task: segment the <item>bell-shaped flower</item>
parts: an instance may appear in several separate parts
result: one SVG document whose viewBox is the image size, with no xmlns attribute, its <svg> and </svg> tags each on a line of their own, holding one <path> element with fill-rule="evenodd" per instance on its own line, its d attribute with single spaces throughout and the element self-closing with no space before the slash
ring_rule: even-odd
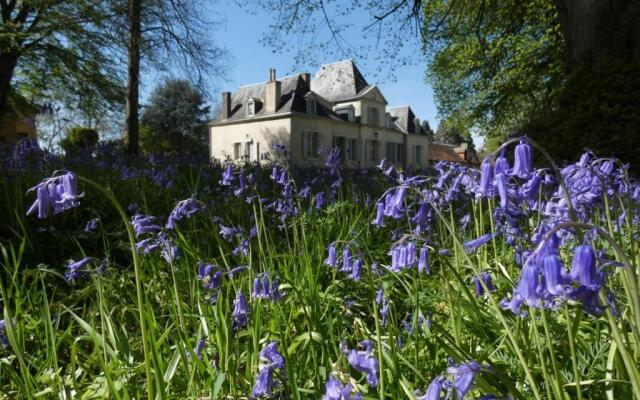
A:
<svg viewBox="0 0 640 400">
<path fill-rule="evenodd" d="M 426 272 L 427 274 L 431 274 L 429 266 L 429 249 L 426 247 L 422 247 L 420 250 L 419 258 L 418 263 L 418 272 L 421 273 Z"/>
<path fill-rule="evenodd" d="M 375 218 L 372 222 L 372 224 L 377 226 L 379 227 L 383 227 L 385 226 L 384 219 L 385 215 L 384 214 L 384 203 L 380 202 L 378 202 L 376 208 L 376 216 Z"/>
<path fill-rule="evenodd" d="M 324 264 L 330 266 L 334 268 L 336 268 L 337 264 L 337 256 L 335 244 L 331 244 L 328 248 L 328 257 L 324 260 Z"/>
<path fill-rule="evenodd" d="M 571 272 L 571 279 L 581 285 L 593 291 L 599 290 L 603 282 L 603 275 L 596 267 L 596 257 L 593 248 L 589 245 L 580 245 L 575 248 Z"/>
<path fill-rule="evenodd" d="M 569 283 L 569 276 L 565 270 L 564 265 L 560 257 L 555 254 L 551 254 L 544 257 L 543 262 L 543 269 L 542 271 L 547 292 L 554 296 L 564 296 L 570 288 Z"/>
<path fill-rule="evenodd" d="M 522 141 L 521 143 L 516 146 L 515 151 L 514 162 L 514 166 L 511 172 L 511 175 L 517 176 L 522 179 L 527 179 L 532 172 L 533 164 L 533 158 L 531 145 Z"/>
<path fill-rule="evenodd" d="M 249 310 L 246 299 L 241 290 L 238 290 L 234 302 L 234 308 L 232 314 L 232 327 L 234 332 L 241 328 L 246 327 L 248 323 Z"/>
</svg>

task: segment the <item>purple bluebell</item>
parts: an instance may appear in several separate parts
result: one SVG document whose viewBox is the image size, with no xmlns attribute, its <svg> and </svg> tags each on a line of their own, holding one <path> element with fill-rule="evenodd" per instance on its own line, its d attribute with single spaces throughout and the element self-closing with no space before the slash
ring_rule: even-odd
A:
<svg viewBox="0 0 640 400">
<path fill-rule="evenodd" d="M 379 227 L 383 227 L 385 226 L 384 219 L 385 215 L 384 214 L 384 207 L 385 209 L 384 203 L 380 202 L 378 202 L 376 208 L 376 216 L 374 220 L 373 219 L 372 224 L 377 226 Z"/>
<path fill-rule="evenodd" d="M 64 276 L 64 277 L 67 282 L 71 282 L 84 276 L 89 272 L 82 269 L 93 260 L 93 257 L 86 257 L 79 261 L 75 261 L 71 260 L 67 266 L 67 271 Z"/>
<path fill-rule="evenodd" d="M 542 179 L 539 174 L 534 174 L 522 187 L 522 195 L 528 200 L 532 202 L 538 200 L 539 190 Z"/>
<path fill-rule="evenodd" d="M 342 385 L 342 384 L 332 373 L 327 380 L 325 390 L 325 394 L 322 398 L 322 400 L 361 400 L 362 398 L 361 393 L 352 393 L 354 388 L 351 384 Z"/>
<path fill-rule="evenodd" d="M 362 272 L 362 260 L 358 258 L 353 262 L 351 273 L 348 278 L 355 281 L 360 281 Z"/>
<path fill-rule="evenodd" d="M 326 159 L 325 164 L 330 170 L 330 171 L 335 172 L 339 166 L 341 159 L 340 161 L 341 155 L 341 151 L 339 147 L 333 147 L 329 152 Z"/>
<path fill-rule="evenodd" d="M 390 305 L 389 301 L 385 299 L 383 302 L 383 304 L 380 310 L 381 320 L 382 325 L 386 325 L 390 309 Z"/>
<path fill-rule="evenodd" d="M 100 221 L 100 219 L 96 217 L 86 222 L 84 230 L 86 232 L 95 232 L 97 228 Z"/>
<path fill-rule="evenodd" d="M 203 204 L 192 198 L 189 198 L 178 202 L 170 214 L 166 226 L 167 229 L 176 229 L 176 222 L 186 217 L 188 218 L 197 212 L 203 210 Z"/>
<path fill-rule="evenodd" d="M 310 194 L 311 189 L 310 186 L 306 185 L 305 186 L 301 188 L 298 192 L 298 196 L 301 198 L 308 198 Z"/>
<path fill-rule="evenodd" d="M 533 158 L 531 145 L 525 142 L 521 142 L 515 147 L 514 164 L 511 175 L 517 176 L 522 179 L 527 179 L 531 173 L 533 168 Z"/>
<path fill-rule="evenodd" d="M 446 371 L 453 376 L 453 386 L 455 389 L 458 399 L 462 400 L 473 386 L 476 374 L 482 370 L 481 366 L 477 361 L 473 360 L 470 362 L 458 365 L 452 364 Z"/>
<path fill-rule="evenodd" d="M 162 243 L 160 242 L 155 238 L 146 238 L 136 243 L 136 248 L 137 250 L 142 252 L 142 254 L 147 255 L 151 253 L 157 249 L 161 247 Z"/>
<path fill-rule="evenodd" d="M 220 225 L 220 231 L 219 233 L 225 240 L 229 241 L 234 237 L 240 234 L 241 230 L 236 228 L 223 226 L 224 225 Z"/>
<path fill-rule="evenodd" d="M 285 185 L 288 181 L 288 175 L 287 170 L 283 169 L 281 172 L 277 182 L 282 185 Z"/>
<path fill-rule="evenodd" d="M 272 169 L 272 174 L 271 172 L 270 178 L 275 181 L 276 181 L 279 179 L 280 175 L 280 173 L 277 165 L 274 165 Z"/>
<path fill-rule="evenodd" d="M 318 209 L 322 209 L 326 203 L 325 194 L 323 191 L 321 191 L 317 193 L 315 197 L 315 208 Z"/>
<path fill-rule="evenodd" d="M 493 171 L 493 167 L 489 158 L 485 158 L 481 165 L 481 177 L 478 192 L 480 195 L 485 197 L 491 195 L 492 193 Z"/>
<path fill-rule="evenodd" d="M 73 172 L 68 171 L 61 175 L 46 179 L 28 191 L 36 190 L 36 199 L 27 211 L 27 216 L 37 211 L 38 218 L 46 218 L 52 211 L 54 215 L 79 205 L 78 199 L 84 196 L 77 192 L 77 186 L 76 177 Z"/>
<path fill-rule="evenodd" d="M 200 360 L 202 360 L 202 354 L 205 347 L 206 342 L 205 341 L 202 337 L 198 342 L 196 347 L 195 350 L 196 357 Z"/>
<path fill-rule="evenodd" d="M 9 342 L 8 338 L 6 334 L 6 323 L 4 319 L 3 319 L 1 320 L 0 321 L 0 344 L 2 348 L 5 348 L 9 346 Z"/>
<path fill-rule="evenodd" d="M 343 264 L 340 270 L 340 271 L 344 272 L 348 272 L 351 271 L 353 262 L 351 253 L 349 248 L 346 246 L 343 250 Z"/>
<path fill-rule="evenodd" d="M 509 171 L 509 164 L 507 159 L 503 156 L 499 156 L 495 161 L 494 166 L 494 176 L 500 174 L 506 175 Z"/>
<path fill-rule="evenodd" d="M 525 303 L 530 306 L 535 307 L 540 307 L 541 295 L 543 290 L 540 279 L 539 267 L 535 263 L 532 258 L 528 258 L 522 271 L 519 283 L 513 293 L 512 299 L 510 300 L 503 299 L 501 302 L 501 306 L 506 309 L 510 309 L 515 315 L 523 315 L 521 309 L 521 305 Z"/>
<path fill-rule="evenodd" d="M 481 271 L 479 279 L 477 275 L 473 277 L 472 282 L 474 283 L 476 296 L 482 296 L 485 292 L 484 288 L 479 280 L 482 280 L 490 291 L 495 291 L 496 289 L 492 283 L 491 276 L 490 272 L 486 271 Z"/>
<path fill-rule="evenodd" d="M 328 248 L 328 257 L 324 260 L 324 264 L 330 266 L 334 268 L 336 268 L 337 264 L 337 256 L 335 244 L 331 244 Z"/>
<path fill-rule="evenodd" d="M 564 265 L 560 257 L 555 254 L 551 254 L 544 257 L 543 262 L 543 267 L 542 272 L 547 292 L 554 296 L 564 296 L 570 288 L 570 282 L 568 274 L 565 270 Z"/>
<path fill-rule="evenodd" d="M 132 217 L 131 223 L 136 234 L 138 236 L 149 233 L 154 234 L 158 232 L 162 229 L 156 222 L 156 218 L 152 216 L 148 216 L 137 214 Z"/>
<path fill-rule="evenodd" d="M 246 190 L 248 187 L 245 180 L 244 172 L 242 170 L 238 175 L 238 185 L 237 189 L 234 190 L 234 194 L 236 197 L 240 197 Z"/>
<path fill-rule="evenodd" d="M 234 308 L 232 314 L 232 328 L 235 333 L 241 328 L 246 327 L 248 323 L 249 311 L 246 299 L 241 290 L 238 290 L 234 302 Z"/>
<path fill-rule="evenodd" d="M 504 209 L 506 209 L 508 205 L 508 196 L 506 176 L 502 173 L 495 174 L 495 182 L 498 192 L 500 199 L 500 206 Z"/>
<path fill-rule="evenodd" d="M 488 234 L 483 235 L 478 238 L 469 241 L 464 244 L 466 251 L 469 253 L 490 241 L 494 236 L 494 234 L 490 233 L 486 233 Z"/>
<path fill-rule="evenodd" d="M 222 179 L 219 182 L 220 185 L 226 186 L 230 186 L 233 179 L 233 165 L 230 163 L 225 166 L 225 167 L 224 171 L 222 175 Z"/>
<path fill-rule="evenodd" d="M 378 383 L 378 379 L 377 375 L 378 369 L 378 362 L 377 358 L 373 357 L 373 345 L 371 341 L 366 340 L 359 343 L 365 350 L 360 351 L 353 349 L 346 352 L 348 363 L 359 372 L 365 373 L 368 385 L 372 387 L 376 387 Z"/>
<path fill-rule="evenodd" d="M 273 367 L 263 367 L 259 372 L 256 378 L 254 386 L 252 390 L 252 398 L 259 398 L 263 397 L 272 398 L 273 396 Z"/>
<path fill-rule="evenodd" d="M 385 215 L 389 216 L 395 219 L 402 218 L 404 209 L 404 204 L 407 191 L 407 186 L 401 186 L 396 189 L 392 197 L 391 198 L 387 197 L 388 202 L 385 205 Z"/>
<path fill-rule="evenodd" d="M 430 275 L 431 274 L 429 264 L 429 250 L 427 247 L 423 247 L 420 249 L 420 253 L 418 263 L 418 272 L 421 273 L 425 272 Z"/>
<path fill-rule="evenodd" d="M 441 395 L 443 391 L 448 391 L 448 389 L 451 385 L 450 384 L 445 376 L 440 375 L 433 379 L 429 386 L 425 395 L 416 398 L 416 400 L 441 400 Z"/>
<path fill-rule="evenodd" d="M 283 357 L 278 350 L 278 346 L 277 342 L 273 341 L 263 347 L 259 354 L 262 361 L 267 363 L 268 366 L 273 367 L 280 369 L 283 369 L 285 365 L 285 361 Z"/>
<path fill-rule="evenodd" d="M 34 188 L 36 191 L 36 199 L 25 215 L 29 215 L 33 213 L 37 210 L 37 218 L 43 219 L 47 217 L 52 207 L 53 200 L 50 193 L 47 188 L 47 185 L 42 183 Z"/>
<path fill-rule="evenodd" d="M 603 275 L 596 267 L 596 259 L 594 249 L 589 245 L 579 245 L 574 250 L 574 254 L 570 276 L 572 280 L 590 290 L 595 291 L 599 290 L 603 282 Z"/>
</svg>

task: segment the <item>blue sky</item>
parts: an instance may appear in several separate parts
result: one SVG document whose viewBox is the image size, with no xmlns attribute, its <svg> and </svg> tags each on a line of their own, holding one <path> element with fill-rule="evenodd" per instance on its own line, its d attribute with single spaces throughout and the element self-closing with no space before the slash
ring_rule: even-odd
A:
<svg viewBox="0 0 640 400">
<path fill-rule="evenodd" d="M 278 77 L 298 72 L 309 72 L 313 75 L 320 65 L 309 65 L 302 71 L 295 67 L 293 57 L 298 47 L 292 43 L 290 52 L 275 54 L 271 48 L 263 45 L 259 39 L 266 34 L 272 17 L 268 14 L 253 8 L 251 14 L 244 8 L 238 7 L 233 1 L 224 1 L 214 6 L 219 17 L 226 22 L 210 35 L 216 44 L 229 50 L 231 54 L 228 71 L 228 81 L 218 82 L 216 86 L 222 91 L 234 91 L 241 85 L 267 81 L 269 68 L 276 68 Z M 388 78 L 382 81 L 372 78 L 373 72 L 381 67 L 370 62 L 360 62 L 356 59 L 356 64 L 370 84 L 378 84 L 390 105 L 410 105 L 419 119 L 427 119 L 435 131 L 438 121 L 437 110 L 433 97 L 433 89 L 424 81 L 425 67 L 424 61 L 411 65 L 399 67 L 395 72 L 395 83 Z M 365 43 L 362 33 L 362 28 L 371 22 L 371 17 L 366 14 L 350 16 L 349 21 L 354 24 L 347 38 L 354 47 Z M 320 63 L 339 61 L 333 58 L 322 59 L 320 54 Z"/>
</svg>

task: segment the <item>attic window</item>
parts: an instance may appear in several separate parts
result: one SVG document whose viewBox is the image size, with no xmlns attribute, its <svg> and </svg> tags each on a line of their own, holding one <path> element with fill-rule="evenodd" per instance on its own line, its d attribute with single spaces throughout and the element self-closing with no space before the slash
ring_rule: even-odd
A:
<svg viewBox="0 0 640 400">
<path fill-rule="evenodd" d="M 247 116 L 254 116 L 255 114 L 255 102 L 253 99 L 249 99 L 247 103 L 247 108 L 246 112 Z"/>
<path fill-rule="evenodd" d="M 306 113 L 315 115 L 316 113 L 316 103 L 315 99 L 311 98 L 307 98 L 306 103 Z"/>
<path fill-rule="evenodd" d="M 336 109 L 335 111 L 338 116 L 339 117 L 345 121 L 349 122 L 353 122 L 354 120 L 354 116 L 353 107 L 348 107 L 346 108 Z"/>
</svg>

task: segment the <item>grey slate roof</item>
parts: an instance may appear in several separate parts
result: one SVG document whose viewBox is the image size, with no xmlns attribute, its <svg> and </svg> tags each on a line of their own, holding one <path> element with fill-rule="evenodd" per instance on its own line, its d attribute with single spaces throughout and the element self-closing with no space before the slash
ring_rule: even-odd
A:
<svg viewBox="0 0 640 400">
<path fill-rule="evenodd" d="M 415 116 L 413 112 L 409 106 L 401 106 L 397 107 L 388 108 L 387 110 L 393 119 L 396 124 L 406 133 L 416 133 L 415 120 Z"/>
<path fill-rule="evenodd" d="M 356 97 L 369 86 L 365 79 L 355 65 L 352 60 L 347 60 L 321 66 L 311 82 L 311 90 L 317 93 L 329 101 L 335 102 Z"/>
</svg>

